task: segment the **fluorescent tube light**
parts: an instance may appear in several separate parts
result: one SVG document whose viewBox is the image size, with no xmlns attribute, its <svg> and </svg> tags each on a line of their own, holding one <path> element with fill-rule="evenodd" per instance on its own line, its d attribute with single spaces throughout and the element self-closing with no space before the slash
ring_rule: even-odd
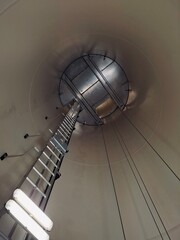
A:
<svg viewBox="0 0 180 240">
<path fill-rule="evenodd" d="M 51 230 L 53 226 L 53 222 L 51 220 L 36 204 L 20 189 L 16 189 L 13 194 L 13 197 L 16 202 L 24 208 L 24 210 L 30 214 L 45 230 L 49 231 Z"/>
<path fill-rule="evenodd" d="M 6 203 L 5 207 L 15 219 L 17 219 L 35 238 L 39 240 L 49 240 L 49 236 L 41 227 L 34 219 L 29 216 L 27 212 L 22 208 L 13 200 L 10 200 Z"/>
</svg>

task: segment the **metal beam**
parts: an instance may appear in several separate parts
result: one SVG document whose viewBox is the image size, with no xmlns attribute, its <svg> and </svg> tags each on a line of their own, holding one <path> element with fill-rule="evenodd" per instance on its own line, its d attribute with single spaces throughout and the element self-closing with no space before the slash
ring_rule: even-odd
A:
<svg viewBox="0 0 180 240">
<path fill-rule="evenodd" d="M 108 82 L 106 78 L 96 65 L 89 57 L 90 56 L 84 56 L 84 58 L 83 58 L 86 63 L 98 79 L 109 94 L 115 102 L 119 108 L 123 108 L 121 107 L 125 105 L 124 104 L 122 100 L 123 99 L 120 99 L 114 90 L 111 86 L 109 82 Z"/>
<path fill-rule="evenodd" d="M 103 123 L 102 121 L 94 110 L 89 104 L 87 101 L 78 90 L 70 80 L 67 76 L 68 75 L 64 74 L 65 77 L 63 79 L 66 84 L 73 94 L 78 100 L 81 106 L 87 110 L 95 120 L 98 125 Z"/>
</svg>

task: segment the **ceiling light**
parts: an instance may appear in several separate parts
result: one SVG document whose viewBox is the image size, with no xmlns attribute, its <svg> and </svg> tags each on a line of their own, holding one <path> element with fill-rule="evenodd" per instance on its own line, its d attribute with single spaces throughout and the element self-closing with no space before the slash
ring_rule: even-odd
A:
<svg viewBox="0 0 180 240">
<path fill-rule="evenodd" d="M 16 189 L 13 194 L 13 197 L 15 201 L 25 209 L 25 211 L 31 215 L 45 230 L 50 231 L 52 229 L 53 225 L 53 223 L 51 219 L 35 204 L 21 189 Z"/>
<path fill-rule="evenodd" d="M 26 229 L 37 239 L 40 240 L 49 240 L 49 236 L 41 227 L 34 219 L 29 216 L 27 212 L 22 208 L 13 200 L 9 200 L 6 204 L 5 207 L 15 219 L 17 219 L 22 225 Z"/>
</svg>

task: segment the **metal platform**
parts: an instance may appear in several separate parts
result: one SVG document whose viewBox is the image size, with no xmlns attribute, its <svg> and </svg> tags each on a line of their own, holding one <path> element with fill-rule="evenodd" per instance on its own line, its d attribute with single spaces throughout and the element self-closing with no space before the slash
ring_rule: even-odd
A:
<svg viewBox="0 0 180 240">
<path fill-rule="evenodd" d="M 122 111 L 125 106 L 128 99 L 129 89 L 129 84 L 125 72 L 119 64 L 109 57 L 97 54 L 91 54 L 89 55 L 85 55 L 79 58 L 74 61 L 66 68 L 61 77 L 59 86 L 59 90 L 60 100 L 63 106 L 67 105 L 74 99 L 79 102 L 82 108 L 78 121 L 84 124 L 91 125 L 96 125 L 103 124 L 103 118 L 111 114 L 119 107 Z"/>
</svg>

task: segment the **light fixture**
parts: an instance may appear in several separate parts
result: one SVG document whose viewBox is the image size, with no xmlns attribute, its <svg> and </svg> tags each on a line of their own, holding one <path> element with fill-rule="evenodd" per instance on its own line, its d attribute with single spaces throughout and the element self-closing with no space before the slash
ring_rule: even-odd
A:
<svg viewBox="0 0 180 240">
<path fill-rule="evenodd" d="M 40 240 L 49 240 L 49 236 L 41 227 L 36 221 L 32 218 L 31 217 L 26 211 L 13 200 L 9 200 L 6 204 L 5 207 L 15 219 L 17 219 L 24 227 L 26 229 L 37 239 Z"/>
<path fill-rule="evenodd" d="M 45 230 L 49 231 L 52 229 L 53 225 L 53 223 L 51 219 L 35 204 L 21 189 L 16 189 L 13 194 L 13 197 L 16 202 L 23 207 L 25 211 L 30 214 L 30 216 L 36 220 Z"/>
</svg>

